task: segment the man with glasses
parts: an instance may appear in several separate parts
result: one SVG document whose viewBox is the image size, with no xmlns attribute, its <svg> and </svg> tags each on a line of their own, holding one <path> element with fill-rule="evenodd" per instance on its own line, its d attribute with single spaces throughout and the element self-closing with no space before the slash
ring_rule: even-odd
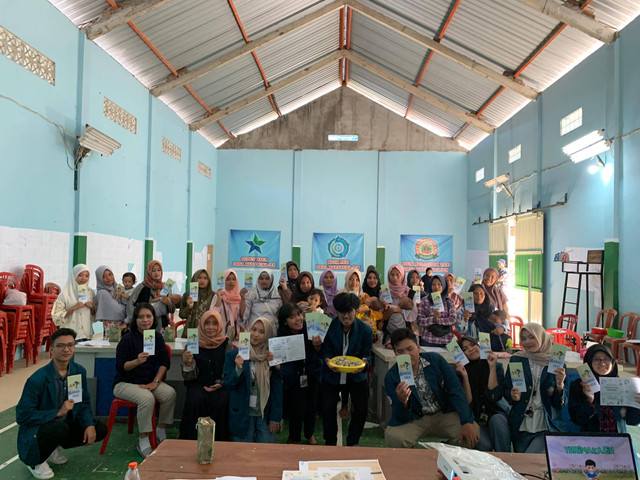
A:
<svg viewBox="0 0 640 480">
<path fill-rule="evenodd" d="M 322 380 L 324 437 L 326 445 L 337 445 L 337 408 L 338 396 L 341 390 L 346 390 L 351 398 L 353 412 L 349 427 L 347 438 L 347 446 L 357 446 L 366 421 L 368 402 L 369 388 L 366 376 L 366 370 L 371 362 L 371 358 L 373 334 L 371 327 L 362 321 L 356 318 L 356 310 L 360 307 L 360 302 L 357 296 L 350 293 L 343 292 L 334 297 L 333 304 L 337 313 L 329 327 L 322 346 L 322 353 L 324 364 Z M 364 361 L 364 365 L 352 373 L 340 373 L 337 368 L 329 365 L 329 361 L 334 357 L 343 355 L 357 357 Z"/>
<path fill-rule="evenodd" d="M 105 437 L 107 430 L 104 424 L 95 420 L 91 408 L 85 369 L 72 360 L 75 350 L 76 331 L 68 328 L 61 328 L 52 334 L 51 341 L 52 361 L 37 371 L 27 380 L 21 397 L 16 408 L 16 419 L 19 426 L 18 437 L 18 450 L 20 459 L 25 463 L 34 477 L 40 479 L 54 478 L 54 474 L 48 463 L 65 464 L 68 460 L 59 450 L 60 445 L 66 449 L 101 441 Z"/>
</svg>

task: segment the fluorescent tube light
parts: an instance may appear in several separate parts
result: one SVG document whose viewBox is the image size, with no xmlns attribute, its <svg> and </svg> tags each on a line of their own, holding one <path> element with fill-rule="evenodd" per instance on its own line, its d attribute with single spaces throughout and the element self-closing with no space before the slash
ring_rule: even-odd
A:
<svg viewBox="0 0 640 480">
<path fill-rule="evenodd" d="M 117 149 L 121 147 L 121 144 L 93 127 L 86 125 L 85 132 L 84 134 L 78 137 L 79 143 L 81 146 L 102 155 L 109 156 Z"/>
<path fill-rule="evenodd" d="M 573 142 L 563 147 L 563 152 L 570 157 L 573 162 L 576 163 L 593 157 L 610 149 L 611 141 L 604 138 L 604 130 L 596 130 Z"/>
<path fill-rule="evenodd" d="M 329 134 L 331 135 L 328 135 L 328 141 L 346 141 L 357 142 L 358 140 L 358 135 L 353 134 L 349 135 L 348 135 Z"/>
<path fill-rule="evenodd" d="M 490 188 L 496 185 L 502 184 L 508 182 L 509 178 L 509 174 L 508 173 L 499 176 L 491 180 L 486 181 L 485 184 L 486 187 Z"/>
</svg>

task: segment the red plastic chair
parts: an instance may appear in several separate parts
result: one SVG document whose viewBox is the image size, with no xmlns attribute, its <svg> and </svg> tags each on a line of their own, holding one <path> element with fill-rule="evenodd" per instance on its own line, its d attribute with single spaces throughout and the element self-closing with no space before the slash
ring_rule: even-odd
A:
<svg viewBox="0 0 640 480">
<path fill-rule="evenodd" d="M 132 402 L 118 398 L 114 398 L 111 405 L 107 426 L 107 433 L 102 443 L 100 451 L 100 456 L 105 453 L 108 442 L 116 417 L 118 409 L 122 407 L 128 408 L 128 433 L 132 435 L 135 421 L 135 411 L 138 405 Z M 152 430 L 149 434 L 150 443 L 153 450 L 157 449 L 156 428 L 156 416 L 154 412 L 152 416 Z M 168 344 L 166 347 L 170 359 L 171 357 L 172 351 Z M 158 406 L 156 401 L 156 410 Z"/>
<path fill-rule="evenodd" d="M 621 331 L 625 324 L 625 319 L 627 319 L 626 328 L 626 334 L 622 337 L 612 337 L 606 334 L 603 338 L 602 343 L 610 343 L 613 357 L 619 359 L 618 350 L 619 346 L 623 344 L 632 337 L 637 327 L 637 323 L 640 317 L 634 312 L 626 312 L 619 319 L 618 326 Z M 628 363 L 628 352 L 625 350 L 626 360 Z"/>
<path fill-rule="evenodd" d="M 615 309 L 603 309 L 598 313 L 595 328 L 612 328 L 613 322 L 618 313 Z M 585 338 L 590 339 L 595 342 L 602 343 L 602 340 L 607 333 L 599 334 L 594 333 L 590 331 L 585 333 Z"/>
<path fill-rule="evenodd" d="M 562 328 L 552 328 L 545 331 L 550 334 L 554 337 L 554 342 L 561 345 L 565 345 L 571 347 L 572 351 L 579 352 L 581 348 L 582 341 L 579 335 L 574 331 Z"/>
<path fill-rule="evenodd" d="M 636 318 L 635 326 L 630 330 L 630 338 L 622 344 L 618 350 L 618 356 L 617 360 L 619 361 L 622 353 L 624 351 L 626 359 L 628 363 L 628 351 L 630 348 L 633 353 L 636 366 L 636 376 L 640 376 L 640 364 L 639 360 L 640 344 L 631 340 L 638 340 L 638 327 L 640 327 L 640 316 Z"/>
<path fill-rule="evenodd" d="M 510 335 L 512 339 L 513 346 L 517 348 L 522 348 L 519 342 L 520 336 L 520 331 L 524 325 L 523 319 L 519 316 L 511 315 L 509 319 L 510 327 Z"/>
<path fill-rule="evenodd" d="M 55 294 L 57 297 L 61 292 L 61 287 L 55 283 L 49 282 L 44 285 L 44 293 L 51 294 Z"/>
<path fill-rule="evenodd" d="M 557 328 L 565 328 L 577 332 L 578 315 L 572 314 L 565 314 L 558 317 Z M 566 322 L 566 326 L 564 325 Z"/>
<path fill-rule="evenodd" d="M 7 339 L 6 360 L 6 372 L 10 374 L 13 367 L 17 345 L 23 344 L 23 354 L 26 361 L 26 366 L 29 366 L 29 361 L 32 356 L 33 350 L 34 312 L 32 305 L 19 306 L 2 304 L 0 308 L 6 315 L 7 319 Z M 0 272 L 0 301 L 4 301 L 5 293 L 10 289 L 19 289 L 19 282 L 18 277 L 9 272 Z"/>
<path fill-rule="evenodd" d="M 33 305 L 35 316 L 33 338 L 33 358 L 34 364 L 38 362 L 39 350 L 43 343 L 47 352 L 50 352 L 50 339 L 52 334 L 57 330 L 57 326 L 53 322 L 51 314 L 57 295 L 45 293 L 43 283 L 44 277 L 44 273 L 42 269 L 36 265 L 27 264 L 22 277 L 21 286 L 21 290 L 27 294 L 28 304 Z"/>
<path fill-rule="evenodd" d="M 5 368 L 7 360 L 7 342 L 8 338 L 7 325 L 8 322 L 6 314 L 0 310 L 0 377 L 3 376 L 3 372 Z"/>
</svg>

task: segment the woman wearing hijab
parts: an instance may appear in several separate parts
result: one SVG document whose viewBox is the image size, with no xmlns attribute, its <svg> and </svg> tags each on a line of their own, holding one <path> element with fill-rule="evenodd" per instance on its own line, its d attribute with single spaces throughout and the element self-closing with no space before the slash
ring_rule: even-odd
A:
<svg viewBox="0 0 640 480">
<path fill-rule="evenodd" d="M 198 333 L 199 353 L 194 355 L 191 351 L 185 349 L 183 356 L 182 374 L 185 382 L 186 390 L 184 409 L 180 425 L 180 439 L 197 440 L 196 424 L 199 417 L 210 417 L 216 422 L 215 440 L 227 442 L 229 434 L 228 421 L 229 399 L 229 391 L 225 389 L 222 382 L 225 359 L 225 355 L 231 344 L 225 334 L 221 318 L 218 312 L 209 310 L 204 312 L 198 324 Z"/>
<path fill-rule="evenodd" d="M 182 297 L 179 310 L 179 317 L 186 320 L 182 333 L 182 338 L 187 338 L 187 328 L 197 328 L 199 325 L 199 321 L 205 312 L 210 309 L 214 294 L 212 290 L 211 280 L 206 270 L 200 269 L 193 274 L 191 282 L 198 282 L 198 296 L 196 301 L 191 297 L 189 291 L 185 292 Z"/>
<path fill-rule="evenodd" d="M 498 402 L 503 398 L 504 378 L 504 369 L 493 353 L 489 353 L 486 360 L 480 358 L 480 349 L 476 340 L 471 337 L 465 336 L 458 340 L 458 345 L 469 361 L 464 367 L 456 364 L 456 370 L 463 369 L 466 373 L 463 377 L 463 386 L 471 395 L 470 405 L 476 421 L 480 427 L 480 439 L 475 448 L 482 451 L 511 452 L 511 435 L 507 417 Z"/>
<path fill-rule="evenodd" d="M 157 330 L 162 329 L 169 325 L 169 315 L 175 312 L 175 307 L 168 295 L 161 295 L 164 284 L 162 280 L 163 274 L 162 264 L 156 260 L 152 260 L 146 265 L 144 281 L 135 288 L 127 306 L 127 322 L 132 318 L 134 308 L 139 304 L 144 303 L 150 303 L 154 308 L 158 321 Z"/>
<path fill-rule="evenodd" d="M 287 289 L 291 292 L 293 292 L 298 284 L 300 272 L 297 262 L 291 260 L 286 263 L 287 281 L 286 280 L 287 285 Z"/>
<path fill-rule="evenodd" d="M 483 276 L 482 285 L 491 303 L 496 309 L 505 311 L 509 315 L 508 304 L 507 306 L 508 300 L 506 295 L 496 282 L 499 277 L 499 273 L 497 269 L 493 268 L 488 268 L 484 271 Z"/>
<path fill-rule="evenodd" d="M 272 273 L 265 270 L 259 273 L 258 279 L 254 288 L 246 294 L 244 301 L 245 305 L 243 318 L 245 325 L 250 325 L 255 320 L 260 317 L 268 318 L 270 320 L 275 332 L 277 324 L 277 314 L 278 310 L 282 305 L 282 299 L 274 282 L 274 277 Z"/>
<path fill-rule="evenodd" d="M 568 409 L 572 422 L 580 426 L 582 432 L 623 433 L 627 433 L 627 425 L 638 425 L 640 421 L 640 410 L 633 407 L 605 406 L 600 404 L 600 392 L 592 393 L 590 386 L 579 377 L 570 384 Z M 618 367 L 608 348 L 600 344 L 595 344 L 588 349 L 584 357 L 584 363 L 588 364 L 596 379 L 599 383 L 601 377 L 618 377 Z M 640 394 L 635 394 L 635 401 L 640 403 Z"/>
<path fill-rule="evenodd" d="M 431 276 L 427 285 L 427 289 L 428 295 L 419 303 L 417 323 L 421 328 L 420 343 L 422 346 L 443 347 L 453 339 L 453 327 L 455 323 L 456 316 L 455 307 L 452 300 L 447 295 L 447 288 L 446 283 L 443 278 L 438 275 Z M 435 308 L 432 293 L 440 293 L 444 311 L 441 312 Z"/>
<path fill-rule="evenodd" d="M 301 439 L 301 433 L 304 426 L 304 435 L 310 445 L 317 444 L 314 434 L 316 418 L 316 401 L 322 376 L 322 362 L 320 352 L 322 342 L 320 336 L 315 336 L 309 340 L 307 333 L 307 328 L 302 311 L 298 305 L 290 303 L 284 303 L 278 312 L 278 336 L 282 337 L 286 336 L 302 334 L 304 339 L 306 358 L 299 361 L 283 363 L 280 371 L 283 379 L 284 399 L 284 409 L 289 420 L 289 437 L 286 443 L 299 443 Z"/>
<path fill-rule="evenodd" d="M 457 325 L 457 330 L 464 335 L 468 335 L 478 339 L 478 332 L 490 333 L 491 351 L 498 352 L 504 351 L 510 336 L 505 332 L 503 327 L 499 327 L 490 320 L 491 313 L 495 310 L 484 290 L 483 285 L 475 284 L 470 287 L 469 291 L 473 293 L 474 303 L 474 314 L 467 310 L 463 314 L 463 321 Z"/>
<path fill-rule="evenodd" d="M 331 317 L 335 316 L 337 314 L 333 305 L 333 299 L 338 293 L 337 280 L 334 274 L 331 270 L 326 270 L 321 274 L 319 283 L 323 290 L 327 306 L 324 313 Z"/>
<path fill-rule="evenodd" d="M 250 327 L 250 359 L 246 362 L 238 353 L 238 348 L 227 352 L 224 367 L 223 384 L 230 392 L 230 402 L 229 419 L 230 431 L 235 441 L 242 442 L 275 443 L 275 435 L 280 429 L 280 422 L 282 418 L 282 380 L 279 370 L 279 366 L 269 367 L 269 361 L 273 359 L 273 354 L 268 351 L 268 339 L 273 336 L 271 322 L 264 318 L 257 318 Z"/>
<path fill-rule="evenodd" d="M 211 303 L 210 309 L 219 313 L 223 322 L 224 330 L 232 341 L 237 338 L 240 331 L 245 331 L 246 327 L 244 323 L 240 325 L 239 319 L 242 319 L 240 308 L 242 299 L 239 292 L 237 273 L 231 269 L 227 269 L 224 273 L 224 287 L 217 291 Z"/>
<path fill-rule="evenodd" d="M 409 289 L 408 296 L 413 302 L 416 290 L 412 287 L 416 286 L 420 287 L 420 299 L 428 294 L 425 291 L 425 286 L 428 284 L 423 284 L 418 271 L 414 269 L 410 271 L 407 275 L 407 285 Z M 433 277 L 429 277 L 430 279 Z"/>
<path fill-rule="evenodd" d="M 417 309 L 414 303 L 408 297 L 409 289 L 405 282 L 405 269 L 399 264 L 394 264 L 389 269 L 387 273 L 387 277 L 392 304 L 388 304 L 383 299 L 383 304 L 385 308 L 383 313 L 384 327 L 384 335 L 383 343 L 388 344 L 390 336 L 394 331 L 400 328 L 407 328 L 407 322 L 412 324 L 417 318 Z"/>
<path fill-rule="evenodd" d="M 291 295 L 290 302 L 295 303 L 302 307 L 305 311 L 305 306 L 309 306 L 307 300 L 310 293 L 315 289 L 315 285 L 313 276 L 309 271 L 304 271 L 299 274 L 297 284 Z M 324 312 L 327 307 L 326 299 L 322 293 L 320 306 Z"/>
<path fill-rule="evenodd" d="M 55 324 L 60 327 L 72 328 L 77 334 L 77 340 L 86 339 L 91 339 L 93 335 L 92 323 L 95 321 L 94 316 L 96 311 L 95 304 L 95 295 L 92 289 L 88 285 L 90 274 L 88 266 L 83 264 L 77 264 L 72 270 L 64 287 L 55 302 L 52 309 L 52 317 Z M 78 292 L 79 286 L 84 286 L 86 298 L 82 303 L 79 299 Z"/>
<path fill-rule="evenodd" d="M 380 281 L 380 277 L 374 265 L 371 265 L 367 267 L 365 278 L 362 287 L 363 291 L 371 297 L 375 297 L 380 299 L 381 286 Z"/>
<path fill-rule="evenodd" d="M 126 314 L 126 306 L 120 302 L 123 297 L 116 297 L 116 284 L 112 270 L 106 266 L 101 266 L 96 269 L 96 282 L 97 286 L 96 301 L 96 320 L 103 322 L 104 337 L 108 339 L 109 335 L 109 328 L 113 326 L 120 328 L 123 324 Z"/>
<path fill-rule="evenodd" d="M 560 415 L 566 401 L 566 374 L 564 368 L 557 368 L 554 373 L 548 371 L 549 358 L 553 342 L 542 326 L 535 323 L 528 323 L 521 329 L 520 340 L 523 350 L 510 357 L 509 368 L 505 377 L 504 396 L 512 405 L 509 417 L 513 446 L 516 453 L 545 453 L 544 433 L 563 431 L 564 426 Z M 524 379 L 526 385 L 525 392 L 513 386 L 512 373 Z"/>
<path fill-rule="evenodd" d="M 457 314 L 461 315 L 464 310 L 464 301 L 462 297 L 454 291 L 454 289 L 456 278 L 452 273 L 446 273 L 444 276 L 447 285 L 449 298 L 453 300 L 456 310 Z"/>
</svg>

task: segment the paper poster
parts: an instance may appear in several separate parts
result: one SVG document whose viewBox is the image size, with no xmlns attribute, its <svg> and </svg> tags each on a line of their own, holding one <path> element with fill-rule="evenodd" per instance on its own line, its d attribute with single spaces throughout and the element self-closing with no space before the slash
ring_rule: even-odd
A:
<svg viewBox="0 0 640 480">
<path fill-rule="evenodd" d="M 581 380 L 589 385 L 591 393 L 594 394 L 600 391 L 600 385 L 588 364 L 584 363 L 577 367 L 578 374 L 580 375 Z"/>
<path fill-rule="evenodd" d="M 390 305 L 394 304 L 393 303 L 393 300 L 389 290 L 388 286 L 385 285 L 381 290 L 381 300 L 385 302 Z"/>
<path fill-rule="evenodd" d="M 194 355 L 199 353 L 199 339 L 198 328 L 187 328 L 187 344 L 186 349 L 194 354 Z"/>
<path fill-rule="evenodd" d="M 325 314 L 317 312 L 312 312 L 305 315 L 305 320 L 307 324 L 307 330 L 309 340 L 314 336 L 319 336 L 323 342 L 331 323 L 332 319 Z"/>
<path fill-rule="evenodd" d="M 396 359 L 398 367 L 400 379 L 401 382 L 404 382 L 411 386 L 415 385 L 415 381 L 410 356 L 407 354 L 397 355 Z"/>
<path fill-rule="evenodd" d="M 286 281 L 288 278 L 287 274 L 286 265 L 282 265 L 281 268 L 280 274 L 280 278 Z"/>
<path fill-rule="evenodd" d="M 68 400 L 73 400 L 75 404 L 82 402 L 82 375 L 80 374 L 66 376 L 67 378 Z"/>
<path fill-rule="evenodd" d="M 434 274 L 443 274 L 448 273 L 452 270 L 453 254 L 453 236 L 447 235 L 401 235 L 401 264 L 407 271 L 415 269 L 422 273 L 428 268 L 432 268 Z"/>
<path fill-rule="evenodd" d="M 224 272 L 219 272 L 216 274 L 217 288 L 218 290 L 223 289 L 224 289 L 225 285 L 225 281 Z"/>
<path fill-rule="evenodd" d="M 549 361 L 548 370 L 549 373 L 554 373 L 556 369 L 560 368 L 564 368 L 565 361 L 565 357 L 568 347 L 560 344 L 554 343 L 552 347 Z"/>
<path fill-rule="evenodd" d="M 258 269 L 279 269 L 281 231 L 253 230 L 230 230 L 229 245 L 229 262 L 230 268 L 239 269 L 237 268 Z"/>
<path fill-rule="evenodd" d="M 465 310 L 467 310 L 472 313 L 475 313 L 475 305 L 473 296 L 473 292 L 468 292 L 463 294 L 464 306 Z"/>
<path fill-rule="evenodd" d="M 253 288 L 254 284 L 254 274 L 252 273 L 245 273 L 244 278 L 244 286 L 247 290 L 251 290 Z"/>
<path fill-rule="evenodd" d="M 462 290 L 463 287 L 467 280 L 461 277 L 457 277 L 453 287 L 454 293 L 458 294 L 459 295 Z"/>
<path fill-rule="evenodd" d="M 327 269 L 341 271 L 345 271 L 350 268 L 355 267 L 362 271 L 364 263 L 364 235 L 351 233 L 314 233 L 312 245 L 313 260 L 312 267 L 314 271 L 323 271 Z"/>
<path fill-rule="evenodd" d="M 198 299 L 198 293 L 199 289 L 198 282 L 190 282 L 189 293 L 189 295 L 195 303 Z"/>
<path fill-rule="evenodd" d="M 164 283 L 160 293 L 161 296 L 166 296 L 170 294 L 172 288 L 175 283 L 174 279 L 168 278 Z"/>
<path fill-rule="evenodd" d="M 417 286 L 413 286 L 412 288 L 415 293 L 414 294 L 413 301 L 416 306 L 420 304 L 420 301 L 421 289 L 419 285 L 415 285 Z"/>
<path fill-rule="evenodd" d="M 239 335 L 239 347 L 238 354 L 245 360 L 250 360 L 250 332 L 241 332 Z"/>
<path fill-rule="evenodd" d="M 449 342 L 446 346 L 447 350 L 451 353 L 455 362 L 459 362 L 463 366 L 469 363 L 469 361 L 458 344 L 455 338 Z"/>
<path fill-rule="evenodd" d="M 635 401 L 635 395 L 640 393 L 640 378 L 636 377 L 604 377 L 600 376 L 600 404 L 610 406 L 622 406 L 640 408 L 640 403 Z"/>
<path fill-rule="evenodd" d="M 478 342 L 480 349 L 480 359 L 487 359 L 488 354 L 491 350 L 491 346 L 490 333 L 480 332 L 478 333 L 479 338 Z"/>
<path fill-rule="evenodd" d="M 527 389 L 526 382 L 522 365 L 520 362 L 509 362 L 509 371 L 511 378 L 512 386 L 518 389 L 522 393 L 526 393 Z"/>
<path fill-rule="evenodd" d="M 78 284 L 78 301 L 82 303 L 86 303 L 88 300 L 88 285 L 86 284 Z"/>
<path fill-rule="evenodd" d="M 439 312 L 444 312 L 444 306 L 442 297 L 440 292 L 432 292 L 431 295 L 432 300 L 434 304 L 434 309 Z"/>
<path fill-rule="evenodd" d="M 143 352 L 147 353 L 150 355 L 155 355 L 155 336 L 156 330 L 143 330 Z"/>
<path fill-rule="evenodd" d="M 270 366 L 305 359 L 306 357 L 304 336 L 301 334 L 282 337 L 271 338 L 268 340 L 269 344 L 269 350 L 275 358 L 269 362 Z"/>
</svg>

